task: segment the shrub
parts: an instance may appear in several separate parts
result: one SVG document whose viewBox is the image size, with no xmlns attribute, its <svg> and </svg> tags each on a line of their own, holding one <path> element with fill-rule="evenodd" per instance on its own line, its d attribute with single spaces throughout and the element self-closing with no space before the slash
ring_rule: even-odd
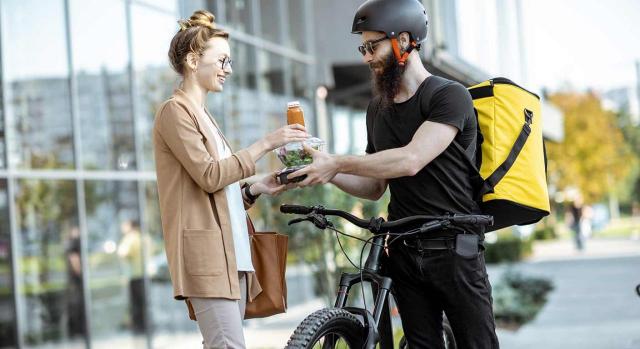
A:
<svg viewBox="0 0 640 349">
<path fill-rule="evenodd" d="M 542 308 L 546 302 L 548 293 L 554 288 L 551 281 L 545 278 L 527 277 L 515 272 L 507 271 L 493 288 L 494 308 L 494 316 L 499 326 L 511 328 L 517 328 L 532 320 Z"/>
<path fill-rule="evenodd" d="M 535 230 L 532 236 L 534 240 L 549 240 L 556 239 L 557 235 L 553 226 L 549 226 L 541 229 Z"/>
<path fill-rule="evenodd" d="M 519 261 L 524 257 L 531 253 L 532 249 L 532 242 L 528 239 L 523 239 L 513 236 L 501 236 L 495 243 L 485 244 L 486 248 L 485 253 L 485 259 L 486 263 L 514 262 Z"/>
</svg>

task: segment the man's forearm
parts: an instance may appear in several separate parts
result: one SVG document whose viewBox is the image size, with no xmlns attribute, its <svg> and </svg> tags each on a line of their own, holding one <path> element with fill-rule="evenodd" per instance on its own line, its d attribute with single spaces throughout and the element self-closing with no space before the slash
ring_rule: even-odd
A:
<svg viewBox="0 0 640 349">
<path fill-rule="evenodd" d="M 395 148 L 364 156 L 339 156 L 336 158 L 338 165 L 338 172 L 341 173 L 380 179 L 388 179 L 414 175 L 419 171 L 420 167 L 416 156 L 404 148 Z"/>
<path fill-rule="evenodd" d="M 375 200 L 379 199 L 386 189 L 386 180 L 346 174 L 338 174 L 330 181 L 336 186 L 343 191 L 354 196 L 370 200 Z"/>
</svg>

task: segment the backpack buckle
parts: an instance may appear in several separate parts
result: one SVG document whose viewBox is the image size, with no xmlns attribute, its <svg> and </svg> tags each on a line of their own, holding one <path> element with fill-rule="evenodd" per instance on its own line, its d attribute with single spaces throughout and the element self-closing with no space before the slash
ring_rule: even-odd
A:
<svg viewBox="0 0 640 349">
<path fill-rule="evenodd" d="M 525 120 L 527 123 L 528 124 L 532 124 L 533 114 L 534 113 L 530 110 L 525 108 L 524 110 Z"/>
</svg>

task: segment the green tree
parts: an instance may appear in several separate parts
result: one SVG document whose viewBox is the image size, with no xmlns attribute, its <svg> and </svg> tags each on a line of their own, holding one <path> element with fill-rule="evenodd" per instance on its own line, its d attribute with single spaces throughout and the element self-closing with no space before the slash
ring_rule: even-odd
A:
<svg viewBox="0 0 640 349">
<path fill-rule="evenodd" d="M 564 140 L 559 143 L 548 142 L 547 147 L 549 180 L 561 190 L 572 186 L 578 188 L 584 196 L 585 202 L 592 203 L 600 201 L 613 192 L 629 175 L 637 160 L 616 121 L 615 115 L 611 112 L 604 110 L 598 97 L 592 93 L 579 93 L 571 92 L 552 95 L 549 99 L 564 112 Z"/>
<path fill-rule="evenodd" d="M 338 273 L 342 270 L 351 266 L 342 251 L 334 232 L 329 230 L 321 231 L 311 224 L 306 222 L 292 226 L 287 225 L 288 221 L 297 217 L 293 215 L 286 215 L 279 212 L 280 204 L 321 205 L 330 208 L 343 210 L 365 218 L 382 215 L 382 211 L 386 211 L 387 195 L 375 202 L 356 198 L 343 192 L 332 185 L 327 185 L 301 189 L 293 189 L 273 198 L 261 198 L 254 209 L 249 211 L 254 220 L 258 230 L 274 230 L 289 235 L 289 245 L 288 262 L 293 263 L 302 263 L 317 267 L 316 276 L 319 283 L 318 292 L 328 298 L 329 302 L 333 300 Z M 339 236 L 342 247 L 354 262 L 358 263 L 357 259 L 362 249 L 362 243 L 357 240 Z M 344 231 L 345 227 L 350 224 L 342 219 L 335 217 L 330 218 L 338 230 Z M 365 238 L 369 237 L 368 232 L 362 232 L 357 236 Z"/>
</svg>

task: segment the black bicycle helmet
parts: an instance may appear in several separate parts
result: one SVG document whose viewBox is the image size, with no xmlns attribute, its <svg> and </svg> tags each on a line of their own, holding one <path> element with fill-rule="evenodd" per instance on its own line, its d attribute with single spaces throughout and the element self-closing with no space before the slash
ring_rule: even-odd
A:
<svg viewBox="0 0 640 349">
<path fill-rule="evenodd" d="M 420 0 L 368 0 L 359 7 L 354 18 L 352 28 L 352 33 L 356 34 L 360 34 L 364 31 L 377 31 L 384 32 L 391 39 L 396 38 L 401 32 L 409 32 L 412 41 L 418 44 L 425 40 L 427 36 L 428 20 L 426 11 Z"/>
</svg>

